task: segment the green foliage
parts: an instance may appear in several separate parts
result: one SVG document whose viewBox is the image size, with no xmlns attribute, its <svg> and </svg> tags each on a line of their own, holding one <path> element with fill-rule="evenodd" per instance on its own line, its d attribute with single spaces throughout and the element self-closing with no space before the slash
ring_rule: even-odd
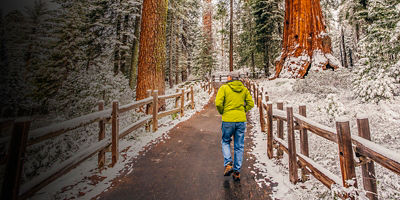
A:
<svg viewBox="0 0 400 200">
<path fill-rule="evenodd" d="M 392 0 L 386 1 L 374 0 L 372 1 L 368 1 L 368 14 L 366 18 L 368 23 L 364 24 L 365 36 L 360 40 L 359 44 L 360 52 L 359 51 L 360 60 L 358 61 L 353 80 L 355 95 L 363 101 L 366 102 L 377 102 L 381 100 L 392 98 L 395 86 L 392 84 L 396 81 L 395 64 L 399 56 L 400 50 L 399 48 L 400 42 L 399 38 L 394 37 L 397 32 L 398 24 L 400 21 L 400 14 L 394 5 L 396 5 L 396 1 Z"/>
<path fill-rule="evenodd" d="M 264 70 L 266 74 L 269 74 L 269 69 L 273 64 L 273 59 L 279 55 L 283 32 L 282 31 L 284 11 L 279 0 L 252 0 L 243 4 L 243 15 L 241 19 L 242 21 L 241 25 L 243 30 L 239 36 L 240 42 L 239 52 L 240 58 L 240 65 L 255 66 Z"/>
<path fill-rule="evenodd" d="M 214 70 L 216 65 L 215 54 L 214 50 L 213 50 L 211 45 L 212 45 L 209 40 L 201 35 L 200 36 L 199 34 L 198 39 L 199 42 L 195 52 L 196 60 L 194 68 L 194 74 L 198 76 L 199 77 L 203 77 L 210 76 L 212 71 Z"/>
</svg>

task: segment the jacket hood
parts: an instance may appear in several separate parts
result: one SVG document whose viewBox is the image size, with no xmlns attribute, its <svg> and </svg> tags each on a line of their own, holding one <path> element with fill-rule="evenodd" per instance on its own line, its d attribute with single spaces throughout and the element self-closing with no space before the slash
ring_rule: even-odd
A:
<svg viewBox="0 0 400 200">
<path fill-rule="evenodd" d="M 236 81 L 228 82 L 227 84 L 233 91 L 239 93 L 243 91 L 244 87 L 243 83 L 241 81 L 235 80 Z"/>
</svg>

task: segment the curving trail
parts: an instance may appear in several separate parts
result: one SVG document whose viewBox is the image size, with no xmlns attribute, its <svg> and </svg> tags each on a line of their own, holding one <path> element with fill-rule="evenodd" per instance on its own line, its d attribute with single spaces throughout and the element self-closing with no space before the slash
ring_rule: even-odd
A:
<svg viewBox="0 0 400 200">
<path fill-rule="evenodd" d="M 231 176 L 227 177 L 223 177 L 223 159 L 221 149 L 220 138 L 222 133 L 220 128 L 221 118 L 216 109 L 214 103 L 215 95 L 201 112 L 197 113 L 190 119 L 179 124 L 171 130 L 169 134 L 170 138 L 163 142 L 157 144 L 144 154 L 131 163 L 135 166 L 133 171 L 129 174 L 122 175 L 114 181 L 113 187 L 99 196 L 99 199 L 172 199 L 232 199 L 270 199 L 271 188 L 267 187 L 260 188 L 255 181 L 254 174 L 251 173 L 254 160 L 250 158 L 249 153 L 252 141 L 249 136 L 251 128 L 248 124 L 245 140 L 245 153 L 240 182 L 234 182 Z"/>
</svg>

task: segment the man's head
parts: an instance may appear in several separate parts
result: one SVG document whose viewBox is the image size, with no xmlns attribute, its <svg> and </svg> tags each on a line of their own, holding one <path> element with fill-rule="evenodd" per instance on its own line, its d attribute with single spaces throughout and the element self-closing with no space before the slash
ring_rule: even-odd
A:
<svg viewBox="0 0 400 200">
<path fill-rule="evenodd" d="M 228 75 L 228 81 L 235 80 L 239 80 L 239 73 L 237 72 L 230 72 Z"/>
</svg>

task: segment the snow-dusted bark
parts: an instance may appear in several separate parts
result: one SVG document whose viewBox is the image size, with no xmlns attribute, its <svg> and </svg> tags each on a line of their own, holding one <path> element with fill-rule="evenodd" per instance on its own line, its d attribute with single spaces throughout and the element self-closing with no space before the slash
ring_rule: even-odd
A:
<svg viewBox="0 0 400 200">
<path fill-rule="evenodd" d="M 277 58 L 275 78 L 280 76 L 281 77 L 303 78 L 310 69 L 318 71 L 328 69 L 335 69 L 341 65 L 331 53 L 331 40 L 326 31 L 326 26 L 324 22 L 320 5 L 320 1 L 302 0 L 300 1 L 286 0 L 283 44 L 282 47 L 282 54 Z"/>
</svg>

